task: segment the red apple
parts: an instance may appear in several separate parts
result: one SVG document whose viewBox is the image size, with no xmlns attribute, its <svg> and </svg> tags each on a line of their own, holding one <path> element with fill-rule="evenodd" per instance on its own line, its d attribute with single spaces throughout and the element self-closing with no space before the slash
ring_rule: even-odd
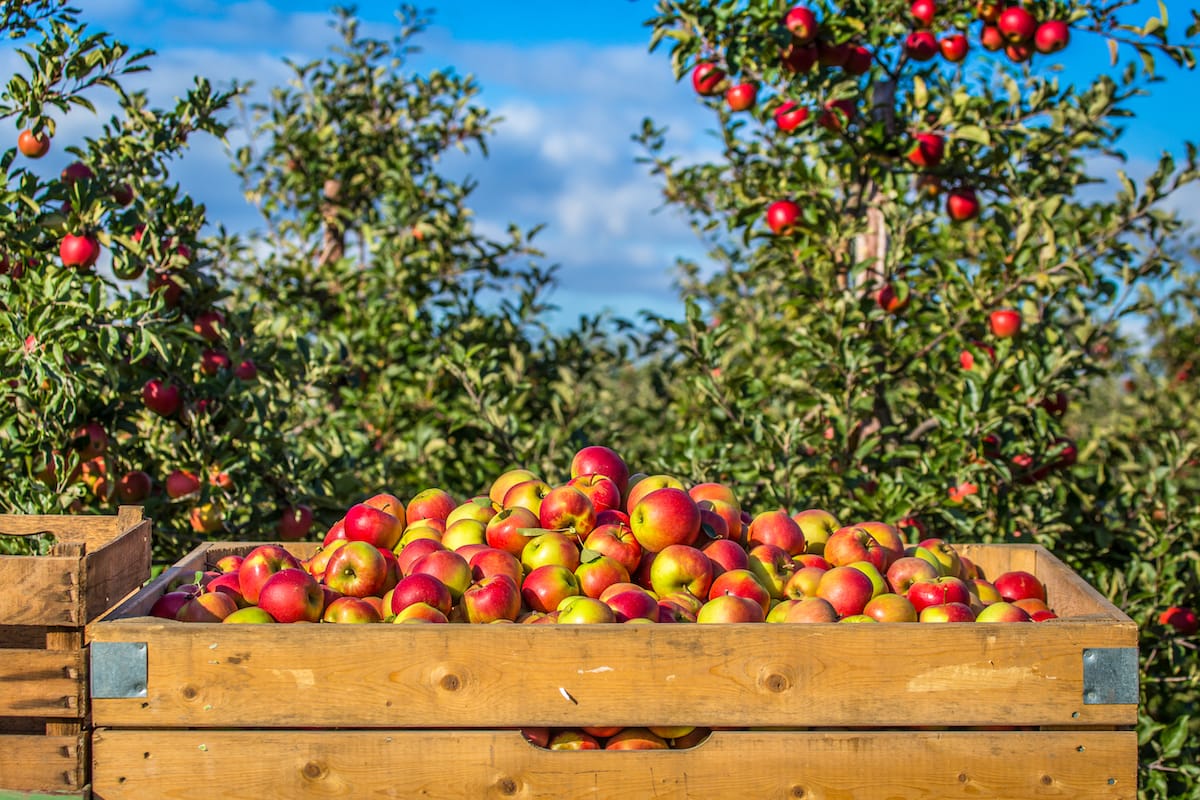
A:
<svg viewBox="0 0 1200 800">
<path fill-rule="evenodd" d="M 873 54 L 869 49 L 861 45 L 850 45 L 845 64 L 843 68 L 846 72 L 852 75 L 861 75 L 868 72 L 873 62 Z"/>
<path fill-rule="evenodd" d="M 431 575 L 444 583 L 450 592 L 453 602 L 457 603 L 472 581 L 472 570 L 467 561 L 459 554 L 449 550 L 439 549 L 423 555 L 410 565 L 411 574 L 426 574 Z"/>
<path fill-rule="evenodd" d="M 568 597 L 561 601 L 556 610 L 557 614 L 556 621 L 561 624 L 589 624 L 612 623 L 616 622 L 615 614 L 609 606 L 597 599 L 578 595 Z"/>
<path fill-rule="evenodd" d="M 952 602 L 943 604 L 927 606 L 919 612 L 919 622 L 926 623 L 958 623 L 975 621 L 975 614 L 968 605 L 960 602 Z"/>
<path fill-rule="evenodd" d="M 352 541 L 363 541 L 382 548 L 393 549 L 400 540 L 404 532 L 403 526 L 395 516 L 381 509 L 363 503 L 359 503 L 350 507 L 345 516 L 344 525 L 346 538 Z"/>
<path fill-rule="evenodd" d="M 629 571 L 616 559 L 602 554 L 596 554 L 589 558 L 584 558 L 574 572 L 578 580 L 583 595 L 590 597 L 599 598 L 602 592 L 610 586 L 619 583 L 627 583 L 630 579 Z"/>
<path fill-rule="evenodd" d="M 855 100 L 848 98 L 841 99 L 830 99 L 824 104 L 824 109 L 818 118 L 818 125 L 832 132 L 840 132 L 844 130 L 847 123 L 853 120 L 857 111 Z"/>
<path fill-rule="evenodd" d="M 123 503 L 135 504 L 145 499 L 150 493 L 153 487 L 153 482 L 149 474 L 141 470 L 129 471 L 119 479 L 117 485 L 118 494 Z"/>
<path fill-rule="evenodd" d="M 419 520 L 436 519 L 444 522 L 458 504 L 450 494 L 444 490 L 437 488 L 429 488 L 420 492 L 410 500 L 404 513 L 406 523 L 411 524 Z"/>
<path fill-rule="evenodd" d="M 1022 7 L 1018 6 L 1009 6 L 1002 11 L 997 21 L 997 28 L 1009 44 L 1023 44 L 1034 38 L 1037 28 L 1037 21 L 1031 13 Z"/>
<path fill-rule="evenodd" d="M 684 544 L 672 544 L 659 551 L 650 570 L 651 586 L 660 597 L 676 593 L 686 593 L 699 598 L 707 597 L 713 578 L 712 563 L 702 551 Z"/>
<path fill-rule="evenodd" d="M 303 562 L 301 566 L 320 582 L 323 578 L 329 561 L 336 550 L 350 543 L 345 539 L 332 540 L 328 545 L 322 545 L 307 561 Z"/>
<path fill-rule="evenodd" d="M 221 338 L 226 324 L 225 316 L 220 311 L 212 310 L 198 314 L 193 321 L 193 330 L 205 340 L 211 342 L 216 342 Z"/>
<path fill-rule="evenodd" d="M 550 485 L 539 479 L 532 479 L 514 485 L 506 492 L 501 505 L 505 509 L 521 507 L 529 510 L 536 518 L 539 514 L 542 501 L 551 491 Z"/>
<path fill-rule="evenodd" d="M 446 550 L 439 540 L 429 539 L 417 539 L 404 545 L 396 552 L 397 562 L 402 575 L 412 575 L 413 564 L 421 558 L 430 553 L 441 550 Z"/>
<path fill-rule="evenodd" d="M 995 52 L 1003 48 L 1005 43 L 1003 34 L 993 25 L 985 25 L 982 30 L 980 36 L 980 40 L 983 47 L 989 51 Z"/>
<path fill-rule="evenodd" d="M 799 205 L 791 200 L 777 200 L 768 206 L 766 212 L 766 221 L 768 226 L 773 233 L 779 235 L 785 235 L 791 232 L 800 219 L 801 211 Z"/>
<path fill-rule="evenodd" d="M 935 167 L 939 165 L 944 157 L 945 147 L 945 139 L 940 134 L 926 132 L 914 135 L 914 144 L 907 157 L 910 162 L 919 167 Z"/>
<path fill-rule="evenodd" d="M 639 501 L 630 514 L 631 530 L 644 551 L 658 552 L 672 545 L 691 545 L 697 541 L 700 529 L 700 512 L 695 502 L 682 488 L 668 488 L 652 491 Z"/>
<path fill-rule="evenodd" d="M 313 511 L 309 506 L 302 504 L 291 506 L 284 510 L 277 525 L 277 531 L 280 538 L 284 541 L 298 541 L 304 539 L 311 529 L 313 522 Z"/>
<path fill-rule="evenodd" d="M 648 592 L 638 587 L 631 587 L 612 593 L 607 592 L 599 598 L 613 610 L 617 622 L 625 622 L 631 619 L 644 619 L 655 622 L 659 621 L 660 613 L 660 606 L 658 601 Z"/>
<path fill-rule="evenodd" d="M 960 187 L 950 191 L 947 196 L 946 206 L 948 215 L 953 221 L 960 222 L 968 221 L 976 218 L 980 211 L 980 204 L 974 189 L 970 187 Z"/>
<path fill-rule="evenodd" d="M 709 542 L 701 547 L 703 553 L 714 563 L 714 575 L 721 574 L 728 571 L 749 569 L 749 560 L 748 553 L 742 546 L 732 539 L 717 539 Z"/>
<path fill-rule="evenodd" d="M 999 309 L 991 312 L 989 316 L 989 324 L 993 335 L 999 338 L 1012 338 L 1020 331 L 1022 320 L 1021 315 L 1013 309 Z"/>
<path fill-rule="evenodd" d="M 684 484 L 678 479 L 672 476 L 663 474 L 658 474 L 647 476 L 635 476 L 631 477 L 628 490 L 625 494 L 624 510 L 631 514 L 634 507 L 647 495 L 659 489 L 666 488 L 685 489 Z"/>
<path fill-rule="evenodd" d="M 356 597 L 364 597 L 382 594 L 387 577 L 387 563 L 378 547 L 368 542 L 352 540 L 334 552 L 328 561 L 323 580 L 324 583 L 345 596 Z"/>
<path fill-rule="evenodd" d="M 325 600 L 321 587 L 311 575 L 297 567 L 282 569 L 270 575 L 261 586 L 256 604 L 280 623 L 304 622 L 317 622 L 321 619 Z"/>
<path fill-rule="evenodd" d="M 1045 587 L 1039 579 L 1029 572 L 1016 570 L 1003 573 L 999 575 L 993 580 L 993 584 L 1003 600 L 1011 602 L 1026 598 L 1036 598 L 1043 601 L 1047 600 Z"/>
<path fill-rule="evenodd" d="M 943 57 L 948 61 L 955 63 L 961 63 L 965 58 L 969 49 L 969 45 L 967 37 L 961 34 L 953 34 L 942 38 L 939 42 L 939 48 Z"/>
<path fill-rule="evenodd" d="M 809 509 L 792 514 L 792 519 L 798 524 L 805 538 L 806 544 L 806 552 L 818 555 L 823 555 L 825 545 L 830 535 L 841 527 L 836 519 L 829 513 L 820 509 Z"/>
<path fill-rule="evenodd" d="M 783 621 L 787 623 L 834 623 L 838 621 L 838 613 L 834 606 L 826 599 L 819 597 L 811 597 L 793 601 L 794 605 L 788 607 Z"/>
<path fill-rule="evenodd" d="M 774 544 L 793 556 L 806 552 L 806 542 L 804 534 L 798 523 L 782 509 L 761 512 L 755 516 L 747 529 L 748 542 L 751 547 L 760 544 Z"/>
<path fill-rule="evenodd" d="M 89 270 L 97 261 L 101 252 L 101 248 L 98 240 L 93 234 L 88 233 L 81 235 L 68 234 L 60 241 L 59 254 L 64 266 L 76 268 L 81 271 Z"/>
<path fill-rule="evenodd" d="M 812 45 L 801 45 L 793 42 L 788 44 L 781 54 L 784 68 L 790 72 L 803 74 L 810 72 L 817 63 L 819 56 L 817 47 Z"/>
<path fill-rule="evenodd" d="M 1158 624 L 1172 627 L 1178 634 L 1186 636 L 1194 635 L 1200 628 L 1200 622 L 1197 618 L 1197 614 L 1191 609 L 1178 606 L 1170 606 L 1158 615 Z"/>
<path fill-rule="evenodd" d="M 240 608 L 250 605 L 245 599 L 241 591 L 239 578 L 237 572 L 223 572 L 209 582 L 205 588 L 207 592 L 215 592 L 219 591 L 228 594 Z"/>
<path fill-rule="evenodd" d="M 500 574 L 488 577 L 471 585 L 463 594 L 462 603 L 469 623 L 488 623 L 500 620 L 516 621 L 521 609 L 521 592 L 517 585 L 509 576 Z"/>
<path fill-rule="evenodd" d="M 734 594 L 722 594 L 707 601 L 698 612 L 696 622 L 701 623 L 756 623 L 765 621 L 765 611 L 759 603 L 752 599 Z"/>
<path fill-rule="evenodd" d="M 560 564 L 573 572 L 580 564 L 580 551 L 573 539 L 558 531 L 549 531 L 528 539 L 520 557 L 523 567 L 528 572 L 546 564 Z"/>
<path fill-rule="evenodd" d="M 927 560 L 913 556 L 905 556 L 894 561 L 888 569 L 885 577 L 893 591 L 900 594 L 906 594 L 912 584 L 921 581 L 930 581 L 942 575 L 939 568 Z"/>
<path fill-rule="evenodd" d="M 905 50 L 911 60 L 922 62 L 931 60 L 939 51 L 938 42 L 934 34 L 928 31 L 914 31 L 908 35 L 905 41 Z"/>
<path fill-rule="evenodd" d="M 392 620 L 393 624 L 441 624 L 448 623 L 448 617 L 439 610 L 425 603 L 415 603 L 404 608 L 394 616 Z"/>
<path fill-rule="evenodd" d="M 818 597 L 817 590 L 821 577 L 828 569 L 817 567 L 800 567 L 791 573 L 782 590 L 782 598 L 797 600 L 807 597 Z"/>
<path fill-rule="evenodd" d="M 588 496 L 577 488 L 569 485 L 554 487 L 543 499 L 538 511 L 540 526 L 548 530 L 559 530 L 577 537 L 586 536 L 595 525 L 595 510 Z"/>
<path fill-rule="evenodd" d="M 182 399 L 178 387 L 165 383 L 159 379 L 155 378 L 147 381 L 143 387 L 142 393 L 143 403 L 147 408 L 163 417 L 168 417 L 174 415 L 182 405 Z"/>
<path fill-rule="evenodd" d="M 601 511 L 597 511 L 596 528 L 612 524 L 621 525 L 627 528 L 629 527 L 629 521 L 628 514 L 624 511 L 620 509 L 609 509 Z"/>
<path fill-rule="evenodd" d="M 1030 622 L 1031 618 L 1029 613 L 1020 607 L 1004 601 L 999 601 L 987 605 L 976 614 L 975 621 L 980 622 Z"/>
<path fill-rule="evenodd" d="M 625 525 L 612 524 L 595 527 L 583 543 L 583 548 L 611 557 L 621 564 L 631 576 L 635 572 L 641 559 L 643 551 L 631 529 Z"/>
<path fill-rule="evenodd" d="M 819 32 L 819 24 L 815 14 L 810 8 L 798 6 L 789 10 L 784 16 L 784 25 L 791 34 L 795 42 L 799 44 L 806 44 L 816 39 Z"/>
<path fill-rule="evenodd" d="M 149 612 L 149 616 L 175 620 L 179 611 L 187 602 L 199 594 L 193 590 L 177 590 L 164 593 L 155 602 Z"/>
<path fill-rule="evenodd" d="M 201 623 L 218 623 L 237 610 L 237 603 L 231 595 L 224 592 L 212 592 L 196 595 L 183 604 L 177 612 L 175 619 L 182 622 Z"/>
<path fill-rule="evenodd" d="M 559 564 L 546 564 L 530 571 L 525 577 L 521 585 L 521 595 L 526 606 L 533 610 L 548 613 L 555 611 L 565 598 L 582 595 L 579 581 L 574 572 Z"/>
<path fill-rule="evenodd" d="M 366 600 L 360 597 L 343 596 L 335 599 L 327 605 L 322 616 L 322 622 L 341 624 L 358 624 L 377 623 L 382 621 L 382 617 L 376 607 Z"/>
<path fill-rule="evenodd" d="M 863 613 L 879 622 L 907 622 L 914 623 L 918 621 L 918 613 L 912 603 L 905 596 L 895 593 L 884 593 L 872 598 L 863 609 Z"/>
<path fill-rule="evenodd" d="M 553 734 L 546 745 L 548 749 L 556 751 L 571 751 L 598 750 L 602 748 L 595 737 L 583 731 L 572 729 L 558 730 Z"/>
<path fill-rule="evenodd" d="M 589 500 L 597 515 L 601 512 L 607 510 L 617 510 L 621 508 L 622 493 L 616 482 L 607 476 L 596 474 L 589 474 L 572 477 L 566 485 L 582 492 Z"/>
<path fill-rule="evenodd" d="M 43 131 L 36 134 L 27 128 L 19 134 L 17 143 L 18 149 L 24 156 L 33 159 L 41 158 L 49 151 L 51 142 L 49 135 Z"/>
<path fill-rule="evenodd" d="M 808 109 L 791 101 L 784 101 L 773 114 L 776 125 L 781 131 L 790 132 L 794 131 L 808 119 L 809 113 Z"/>
<path fill-rule="evenodd" d="M 725 572 L 713 579 L 707 596 L 710 601 L 723 594 L 732 594 L 755 601 L 761 606 L 764 618 L 770 607 L 771 595 L 759 582 L 754 573 L 747 569 L 738 569 Z"/>
<path fill-rule="evenodd" d="M 855 526 L 864 530 L 888 552 L 883 564 L 879 568 L 885 572 L 893 561 L 905 555 L 905 544 L 896 527 L 879 521 L 867 521 L 859 523 Z"/>
<path fill-rule="evenodd" d="M 397 614 L 409 606 L 419 603 L 423 603 L 445 615 L 450 613 L 453 603 L 450 591 L 443 582 L 431 574 L 418 573 L 402 578 L 391 592 L 390 609 L 391 614 Z"/>
<path fill-rule="evenodd" d="M 936 13 L 936 6 L 933 0 L 914 0 L 910 7 L 910 12 L 913 18 L 919 22 L 925 28 L 931 27 Z"/>
<path fill-rule="evenodd" d="M 874 589 L 870 578 L 859 570 L 849 566 L 837 566 L 822 574 L 817 589 L 817 596 L 828 601 L 841 617 L 860 614 L 872 597 Z"/>
<path fill-rule="evenodd" d="M 970 593 L 966 584 L 958 578 L 949 576 L 941 576 L 933 579 L 914 582 L 907 591 L 906 596 L 919 613 L 929 606 L 951 603 L 970 604 Z"/>
<path fill-rule="evenodd" d="M 878 542 L 867 529 L 857 526 L 845 526 L 832 533 L 824 547 L 823 556 L 833 567 L 846 566 L 857 561 L 867 561 L 881 570 L 886 570 L 895 553 Z"/>
<path fill-rule="evenodd" d="M 697 499 L 697 505 L 701 512 L 701 523 L 702 527 L 707 523 L 714 533 L 720 533 L 720 525 L 713 519 L 713 515 L 719 517 L 724 523 L 725 536 L 716 538 L 727 538 L 738 543 L 745 543 L 747 525 L 742 521 L 741 512 L 737 505 L 718 499 Z M 701 538 L 714 538 L 709 535 Z"/>
<path fill-rule="evenodd" d="M 691 77 L 694 90 L 702 96 L 711 96 L 719 93 L 724 85 L 726 76 L 725 72 L 716 65 L 709 62 L 701 62 L 694 67 Z"/>
<path fill-rule="evenodd" d="M 507 575 L 519 586 L 524 576 L 522 565 L 516 556 L 506 551 L 484 545 L 468 555 L 462 550 L 458 551 L 467 558 L 472 570 L 473 580 L 477 582 L 484 578 L 500 574 Z"/>
<path fill-rule="evenodd" d="M 572 479 L 587 475 L 599 475 L 610 478 L 623 496 L 629 486 L 629 468 L 620 455 L 610 448 L 600 445 L 591 445 L 581 449 L 573 456 L 570 468 L 570 475 Z"/>
<path fill-rule="evenodd" d="M 754 107 L 757 94 L 757 84 L 747 82 L 730 86 L 725 93 L 725 99 L 730 109 L 735 112 L 740 112 L 748 110 Z"/>
<path fill-rule="evenodd" d="M 1070 40 L 1070 29 L 1066 22 L 1059 20 L 1049 20 L 1038 26 L 1034 38 L 1035 49 L 1040 53 L 1050 54 L 1060 51 L 1068 45 Z"/>
<path fill-rule="evenodd" d="M 536 514 L 526 508 L 517 506 L 503 509 L 488 522 L 485 528 L 485 538 L 488 545 L 508 552 L 519 558 L 524 548 L 531 538 L 524 533 L 539 528 L 539 520 Z"/>
</svg>

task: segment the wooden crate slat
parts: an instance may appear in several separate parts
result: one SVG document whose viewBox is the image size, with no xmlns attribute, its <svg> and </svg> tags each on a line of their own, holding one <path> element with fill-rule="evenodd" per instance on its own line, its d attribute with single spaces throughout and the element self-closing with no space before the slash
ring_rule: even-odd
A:
<svg viewBox="0 0 1200 800">
<path fill-rule="evenodd" d="M 93 698 L 93 717 L 98 726 L 327 726 L 329 704 L 338 705 L 340 723 L 352 727 L 689 724 L 712 726 L 783 725 L 823 726 L 868 723 L 878 726 L 945 725 L 1132 725 L 1137 721 L 1135 705 L 1084 705 L 1082 698 L 1082 650 L 1087 647 L 1135 646 L 1136 627 L 1080 623 L 844 626 L 840 625 L 484 626 L 240 626 L 134 621 L 93 625 L 93 640 L 148 643 L 148 687 L 146 698 Z M 688 703 L 677 702 L 680 690 L 688 693 Z"/>
<path fill-rule="evenodd" d="M 693 750 L 551 752 L 528 745 L 516 731 L 101 731 L 94 738 L 93 793 L 96 800 L 122 800 L 152 796 L 166 800 L 206 800 L 214 796 L 236 800 L 299 800 L 316 797 L 420 797 L 433 799 L 508 798 L 568 800 L 729 799 L 838 798 L 842 800 L 911 800 L 956 796 L 1029 799 L 1045 797 L 1136 798 L 1136 742 L 1134 732 L 717 732 Z"/>
<path fill-rule="evenodd" d="M 63 650 L 0 649 L 0 716 L 33 717 L 81 718 L 86 712 L 85 681 L 85 658 L 82 650 Z"/>
<path fill-rule="evenodd" d="M 86 577 L 85 620 L 94 620 L 139 586 L 149 577 L 151 569 L 151 521 L 142 520 L 125 530 L 125 534 L 102 547 L 88 552 L 85 557 Z"/>
<path fill-rule="evenodd" d="M 83 589 L 82 564 L 79 559 L 66 556 L 5 556 L 0 558 L 0 616 L 7 625 L 82 626 L 87 621 L 83 616 Z"/>
<path fill-rule="evenodd" d="M 0 735 L 0 798 L 4 792 L 45 793 L 79 792 L 85 785 L 85 770 L 89 760 L 87 735 L 64 736 Z"/>
</svg>

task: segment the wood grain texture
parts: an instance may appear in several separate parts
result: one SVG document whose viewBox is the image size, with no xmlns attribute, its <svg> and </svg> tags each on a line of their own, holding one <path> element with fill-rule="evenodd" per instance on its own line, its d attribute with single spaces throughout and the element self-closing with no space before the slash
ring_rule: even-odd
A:
<svg viewBox="0 0 1200 800">
<path fill-rule="evenodd" d="M 148 643 L 148 693 L 145 698 L 93 699 L 94 724 L 115 727 L 234 726 L 257 727 L 328 726 L 332 707 L 339 725 L 359 727 L 682 724 L 712 726 L 791 725 L 1133 725 L 1136 706 L 1082 704 L 1082 652 L 1085 647 L 1133 646 L 1137 629 L 1086 622 L 992 625 L 898 625 L 422 626 L 238 626 L 133 620 L 92 626 L 93 640 Z"/>
<path fill-rule="evenodd" d="M 130 800 L 153 797 L 163 800 L 303 800 L 307 798 L 423 798 L 447 800 L 506 798 L 561 800 L 669 800 L 691 798 L 710 800 L 927 800 L 941 798 L 1136 798 L 1136 741 L 1134 732 L 717 732 L 693 750 L 552 752 L 531 746 L 516 731 L 96 731 L 92 790 L 97 800 Z"/>
<path fill-rule="evenodd" d="M 141 586 L 149 576 L 151 522 L 142 518 L 142 508 L 125 506 L 114 516 L 0 515 L 0 532 L 16 535 L 50 531 L 60 538 L 48 556 L 0 556 L 0 640 L 3 646 L 5 626 L 61 626 L 81 628 L 119 600 Z"/>
<path fill-rule="evenodd" d="M 78 792 L 85 786 L 84 769 L 89 760 L 88 737 L 84 735 L 66 736 L 0 735 L 0 798 L 3 792 L 53 793 Z"/>
<path fill-rule="evenodd" d="M 50 650 L 0 649 L 0 716 L 25 717 L 48 717 L 76 719 L 84 715 L 86 709 L 84 654 L 80 649 L 59 651 Z"/>
</svg>

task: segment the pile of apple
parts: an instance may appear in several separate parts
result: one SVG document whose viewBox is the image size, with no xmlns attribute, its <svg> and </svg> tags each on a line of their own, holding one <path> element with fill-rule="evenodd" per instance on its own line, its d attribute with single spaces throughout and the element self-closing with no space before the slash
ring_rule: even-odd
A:
<svg viewBox="0 0 1200 800">
<path fill-rule="evenodd" d="M 391 494 L 378 494 L 352 507 L 329 530 L 316 554 L 303 561 L 278 544 L 262 544 L 244 556 L 228 555 L 156 600 L 152 615 L 189 622 L 602 623 L 889 622 L 1016 622 L 1054 618 L 1042 583 L 1028 572 L 1012 571 L 987 580 L 973 564 L 940 538 L 906 545 L 896 526 L 876 521 L 842 526 L 825 510 L 747 512 L 729 486 L 708 482 L 687 487 L 671 475 L 630 475 L 626 463 L 615 451 L 597 444 L 575 453 L 568 482 L 553 487 L 523 468 L 504 472 L 485 493 L 458 504 L 442 489 L 423 490 L 406 505 Z M 904 530 L 922 530 L 908 519 Z"/>
</svg>

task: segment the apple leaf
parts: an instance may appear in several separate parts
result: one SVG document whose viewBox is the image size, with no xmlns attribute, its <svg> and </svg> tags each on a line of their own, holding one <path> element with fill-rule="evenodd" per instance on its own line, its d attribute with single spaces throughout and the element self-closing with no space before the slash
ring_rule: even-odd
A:
<svg viewBox="0 0 1200 800">
<path fill-rule="evenodd" d="M 598 551 L 586 547 L 580 550 L 580 557 L 581 563 L 590 563 L 597 560 L 603 556 L 604 554 Z"/>
<path fill-rule="evenodd" d="M 956 138 L 972 141 L 986 147 L 991 145 L 991 136 L 984 128 L 974 125 L 965 125 L 956 129 L 955 134 Z"/>
<path fill-rule="evenodd" d="M 522 536 L 529 538 L 533 538 L 545 534 L 553 532 L 552 530 L 544 528 L 520 528 L 517 532 Z"/>
</svg>

